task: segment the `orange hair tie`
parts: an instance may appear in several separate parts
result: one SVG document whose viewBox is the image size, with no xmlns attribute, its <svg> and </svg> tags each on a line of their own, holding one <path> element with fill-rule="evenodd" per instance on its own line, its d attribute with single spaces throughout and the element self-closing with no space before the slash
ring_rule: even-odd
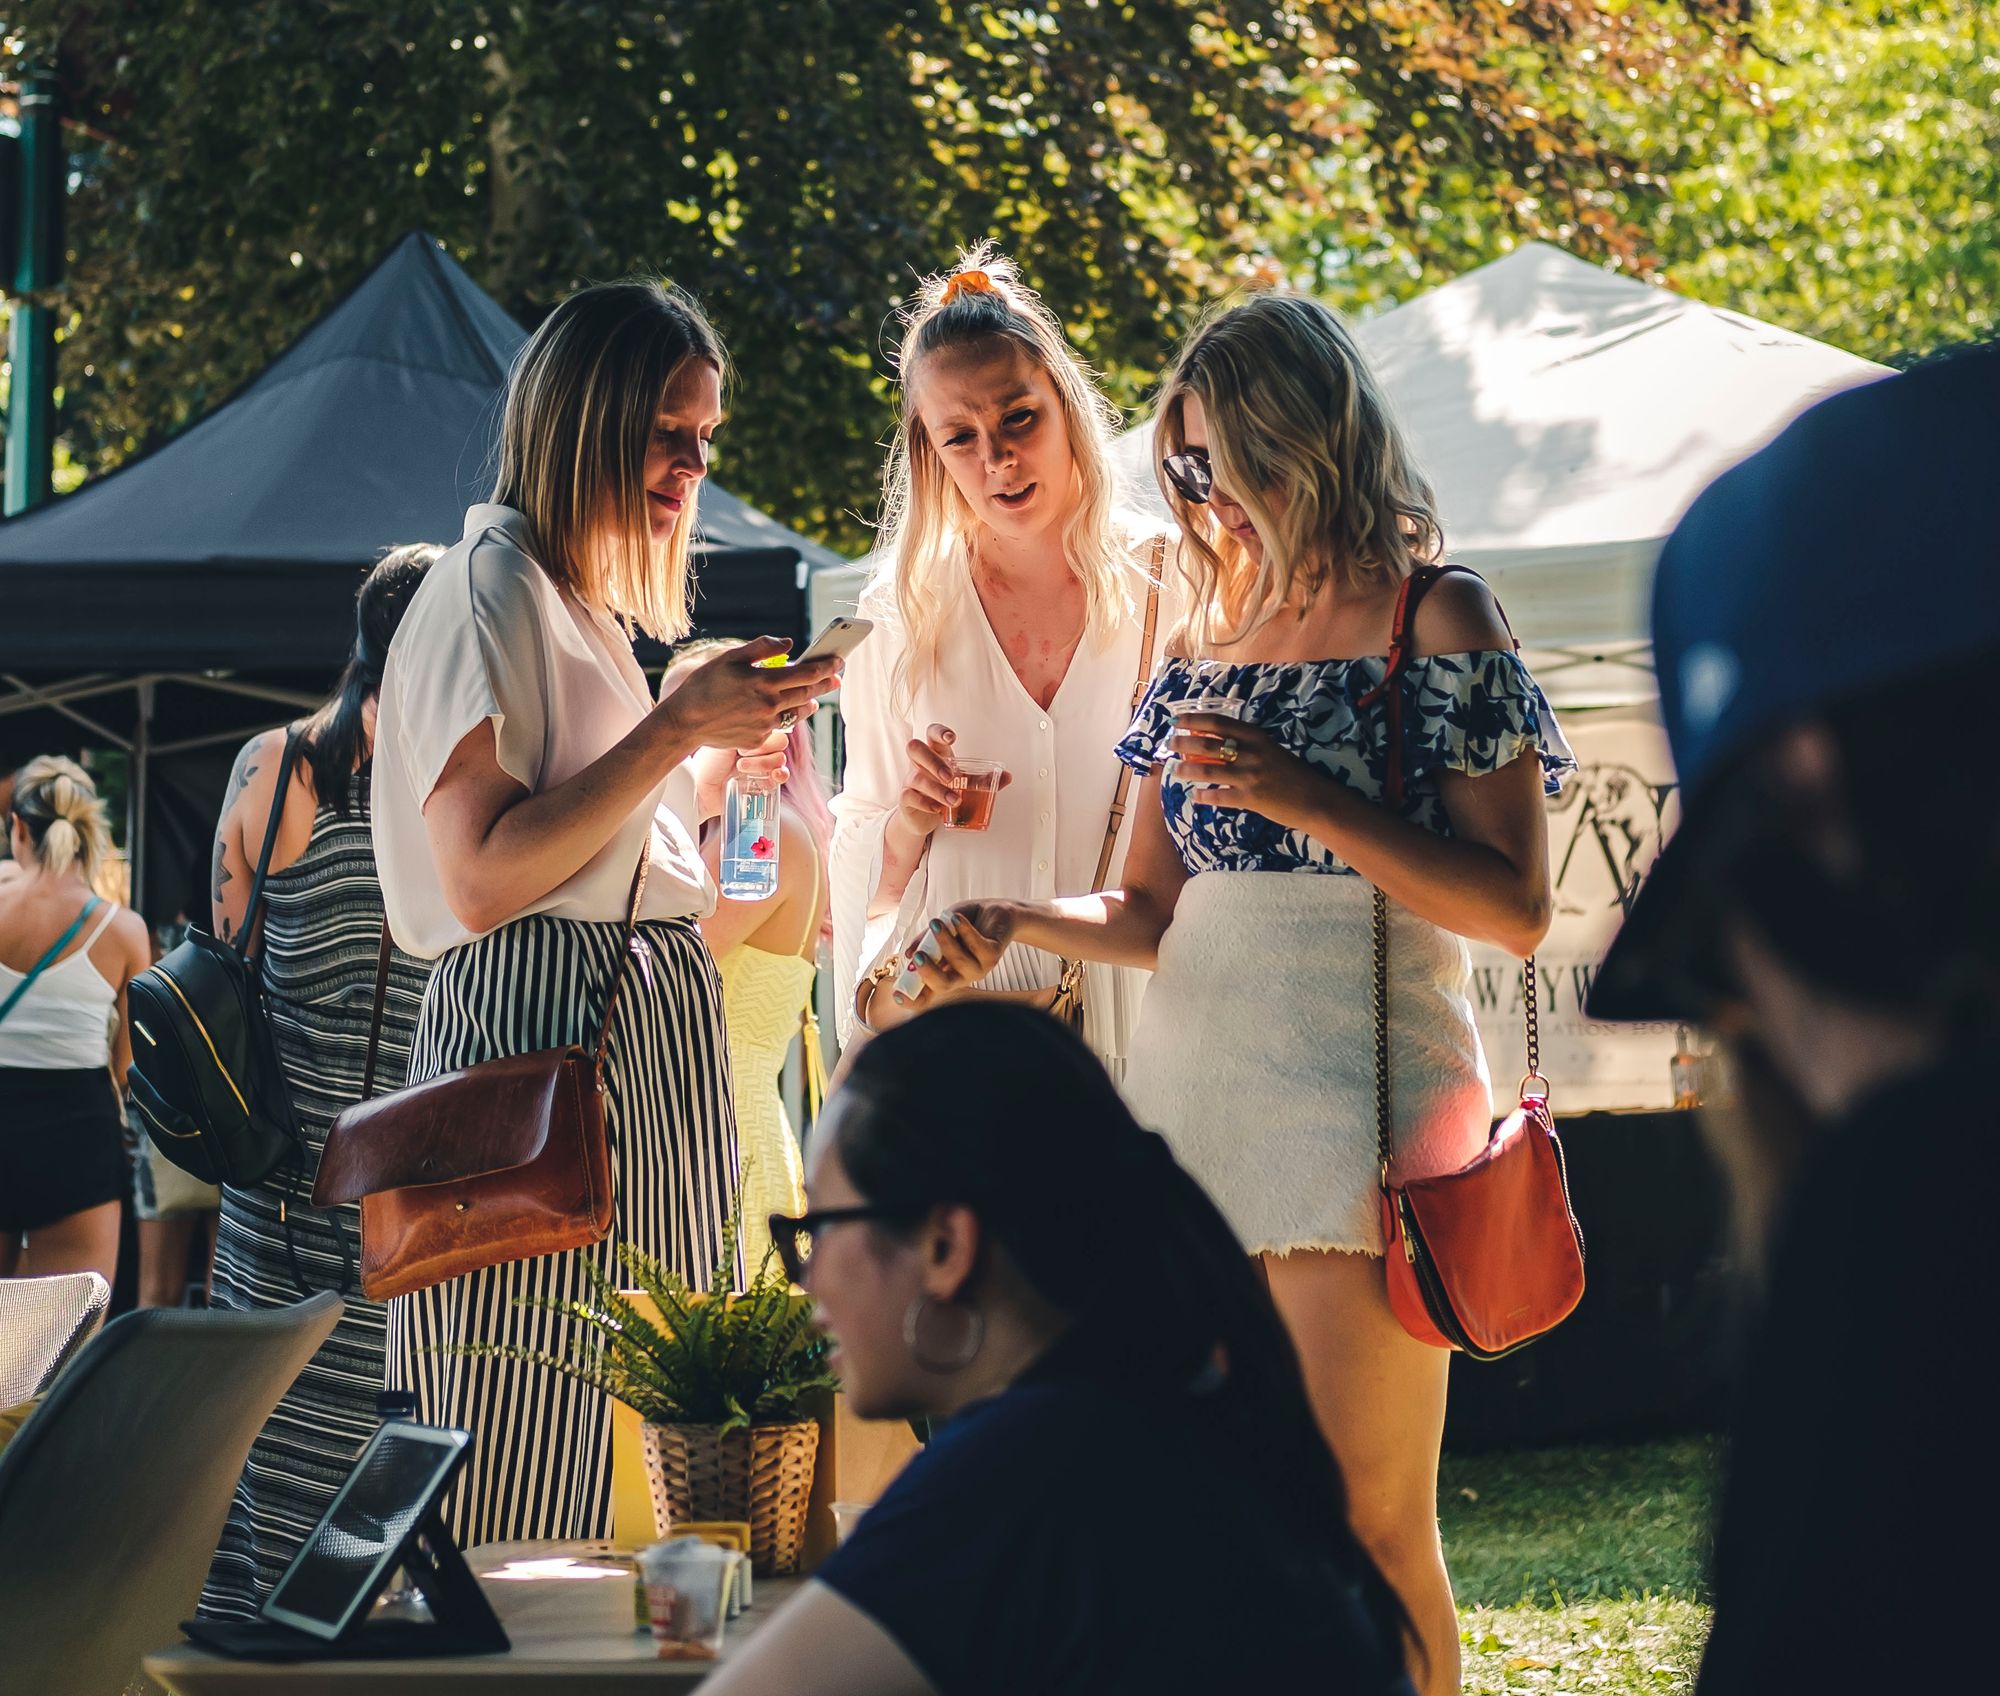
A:
<svg viewBox="0 0 2000 1696">
<path fill-rule="evenodd" d="M 946 282 L 941 297 L 941 304 L 948 304 L 962 292 L 989 294 L 997 292 L 989 275 L 985 271 L 974 269 L 953 274 Z"/>
</svg>

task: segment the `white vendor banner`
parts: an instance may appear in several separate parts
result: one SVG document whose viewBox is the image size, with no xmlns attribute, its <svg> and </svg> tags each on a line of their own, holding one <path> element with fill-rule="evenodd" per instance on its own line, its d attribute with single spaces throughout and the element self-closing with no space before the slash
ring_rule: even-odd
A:
<svg viewBox="0 0 2000 1696">
<path fill-rule="evenodd" d="M 1561 723 L 1581 766 L 1550 806 L 1550 846 L 1555 899 L 1553 924 L 1538 955 L 1541 1059 L 1559 1115 L 1599 1109 L 1656 1109 L 1673 1105 L 1671 1062 L 1678 1041 L 1674 1024 L 1625 1025 L 1589 1020 L 1582 1010 L 1591 978 L 1640 883 L 1678 820 L 1678 798 L 1668 746 L 1655 706 L 1565 711 Z M 1472 945 L 1475 1008 L 1499 1106 L 1504 1109 L 1525 1066 L 1522 964 L 1496 949 Z"/>
</svg>

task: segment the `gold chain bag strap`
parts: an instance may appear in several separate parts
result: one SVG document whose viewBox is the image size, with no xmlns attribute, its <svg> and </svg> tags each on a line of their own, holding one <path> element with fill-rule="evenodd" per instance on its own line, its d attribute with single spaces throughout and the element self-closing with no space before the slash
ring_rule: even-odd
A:
<svg viewBox="0 0 2000 1696">
<path fill-rule="evenodd" d="M 1521 1082 L 1518 1105 L 1494 1128 L 1484 1149 L 1456 1172 L 1395 1181 L 1389 1027 L 1388 900 L 1378 887 L 1372 901 L 1372 978 L 1380 1204 L 1390 1305 L 1407 1333 L 1422 1342 L 1489 1360 L 1500 1357 L 1550 1330 L 1576 1308 L 1584 1288 L 1583 1237 L 1569 1198 L 1563 1154 L 1540 1069 L 1536 963 L 1525 961 L 1525 1018 L 1528 1072 Z M 1385 678 L 1359 704 L 1384 699 L 1388 727 L 1384 800 L 1398 810 L 1405 791 L 1401 691 L 1394 686 L 1408 659 L 1408 638 L 1417 602 L 1442 575 L 1466 567 L 1419 567 L 1399 594 Z"/>
<path fill-rule="evenodd" d="M 1165 538 L 1155 538 L 1150 579 L 1142 628 L 1138 669 L 1129 707 L 1135 713 L 1151 679 L 1161 581 L 1165 559 Z M 1085 962 L 1080 959 L 1062 958 L 1059 982 L 1049 1012 L 1082 1033 L 1085 1007 Z M 1119 774 L 1090 893 L 1100 893 L 1105 888 L 1118 835 L 1126 811 L 1134 769 L 1120 760 Z"/>
<path fill-rule="evenodd" d="M 316 1206 L 361 1201 L 363 1293 L 376 1301 L 402 1295 L 487 1267 L 581 1247 L 604 1239 L 613 1224 L 611 1166 L 604 1105 L 604 1063 L 612 1019 L 630 964 L 650 856 L 651 822 L 634 876 L 619 952 L 593 1045 L 574 1044 L 483 1061 L 371 1099 L 391 944 L 384 919 L 362 1101 L 337 1116 L 326 1143 L 312 1193 Z"/>
</svg>

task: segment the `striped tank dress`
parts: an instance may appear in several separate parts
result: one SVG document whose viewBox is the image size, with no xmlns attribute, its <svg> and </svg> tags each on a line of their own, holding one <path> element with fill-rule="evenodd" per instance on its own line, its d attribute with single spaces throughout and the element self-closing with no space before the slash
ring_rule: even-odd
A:
<svg viewBox="0 0 2000 1696">
<path fill-rule="evenodd" d="M 299 1270 L 311 1292 L 343 1289 L 341 1238 L 358 1269 L 359 1206 L 315 1210 L 309 1196 L 320 1153 L 335 1115 L 361 1098 L 383 909 L 370 833 L 368 769 L 364 765 L 350 781 L 346 814 L 322 801 L 303 854 L 266 881 L 260 968 L 265 1005 L 307 1152 L 303 1172 L 282 1169 L 256 1189 L 223 1188 L 211 1305 L 239 1311 L 289 1306 L 302 1297 L 278 1210 L 286 1208 Z M 278 1405 L 254 1444 L 234 1496 L 199 1608 L 209 1618 L 250 1619 L 317 1521 L 377 1422 L 376 1398 L 383 1384 L 385 1308 L 360 1296 L 358 1282 L 345 1290 L 346 1312 Z M 377 1072 L 391 1080 L 401 1077 L 429 966 L 398 952 L 392 956 Z"/>
<path fill-rule="evenodd" d="M 416 1393 L 422 1419 L 472 1431 L 469 1459 L 446 1503 L 446 1519 L 462 1548 L 498 1540 L 604 1538 L 611 1533 L 611 1407 L 608 1397 L 545 1365 L 466 1350 L 494 1344 L 572 1358 L 587 1329 L 546 1304 L 588 1298 L 587 1260 L 628 1286 L 615 1250 L 629 1243 L 703 1286 L 718 1258 L 739 1168 L 720 975 L 694 919 L 642 921 L 612 1025 L 606 1059 L 606 1121 L 612 1160 L 614 1223 L 606 1240 L 586 1248 L 487 1268 L 389 1302 L 388 1380 Z M 541 915 L 525 917 L 441 955 L 425 993 L 411 1050 L 412 1083 L 483 1060 L 593 1039 L 619 952 L 624 925 Z"/>
</svg>

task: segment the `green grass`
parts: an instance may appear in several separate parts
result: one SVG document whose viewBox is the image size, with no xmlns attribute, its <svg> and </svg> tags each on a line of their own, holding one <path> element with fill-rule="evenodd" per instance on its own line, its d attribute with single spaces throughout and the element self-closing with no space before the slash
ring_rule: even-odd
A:
<svg viewBox="0 0 2000 1696">
<path fill-rule="evenodd" d="M 1692 1689 L 1708 1621 L 1705 1563 L 1718 1445 L 1706 1438 L 1624 1447 L 1582 1447 L 1444 1459 L 1439 1514 L 1459 1602 L 1467 1693 L 1512 1691 L 1662 1693 Z"/>
</svg>

